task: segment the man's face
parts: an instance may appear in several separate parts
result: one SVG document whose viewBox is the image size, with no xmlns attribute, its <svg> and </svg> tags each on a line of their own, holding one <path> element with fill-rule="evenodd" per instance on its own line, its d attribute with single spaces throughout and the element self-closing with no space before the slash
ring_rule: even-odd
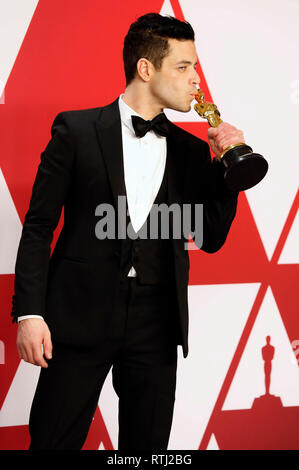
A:
<svg viewBox="0 0 299 470">
<path fill-rule="evenodd" d="M 174 39 L 168 39 L 169 47 L 169 53 L 164 59 L 160 70 L 155 70 L 150 81 L 150 88 L 154 101 L 162 108 L 168 108 L 183 112 L 188 112 L 191 108 L 191 103 L 196 93 L 196 86 L 201 81 L 195 69 L 197 62 L 197 56 L 194 42 L 190 40 L 181 41 Z"/>
</svg>

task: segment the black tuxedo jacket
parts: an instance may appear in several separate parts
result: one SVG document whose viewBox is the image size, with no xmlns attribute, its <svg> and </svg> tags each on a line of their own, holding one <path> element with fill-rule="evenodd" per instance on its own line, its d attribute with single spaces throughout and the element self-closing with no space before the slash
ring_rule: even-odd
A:
<svg viewBox="0 0 299 470">
<path fill-rule="evenodd" d="M 73 345 L 94 346 L 105 338 L 119 284 L 121 239 L 98 239 L 95 234 L 95 226 L 99 218 L 95 214 L 96 207 L 102 203 L 109 203 L 117 209 L 118 196 L 126 194 L 124 176 L 120 113 L 117 100 L 104 107 L 58 113 L 50 130 L 52 137 L 42 154 L 32 192 L 29 209 L 26 214 L 15 267 L 15 291 L 12 311 L 13 321 L 18 316 L 29 314 L 43 314 L 54 340 Z M 214 252 L 223 246 L 236 211 L 238 194 L 225 189 L 222 164 L 215 159 L 211 161 L 208 144 L 170 122 L 170 133 L 167 137 L 168 179 L 168 204 L 203 204 L 203 251 Z M 177 296 L 184 358 L 188 353 L 188 315 L 187 292 L 189 265 L 189 256 L 184 246 L 186 238 L 172 239 Z M 51 258 L 50 249 L 54 230 L 58 223 L 64 206 L 64 224 Z"/>
</svg>

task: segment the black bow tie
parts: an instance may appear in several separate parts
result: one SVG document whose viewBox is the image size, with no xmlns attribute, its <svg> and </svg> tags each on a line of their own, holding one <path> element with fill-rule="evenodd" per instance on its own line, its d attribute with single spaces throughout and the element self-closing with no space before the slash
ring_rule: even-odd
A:
<svg viewBox="0 0 299 470">
<path fill-rule="evenodd" d="M 136 116 L 135 115 L 131 116 L 134 129 L 135 133 L 137 137 L 143 137 L 148 131 L 153 130 L 158 134 L 164 136 L 168 136 L 169 130 L 168 121 L 164 113 L 161 113 L 151 120 L 146 121 L 140 117 Z"/>
</svg>

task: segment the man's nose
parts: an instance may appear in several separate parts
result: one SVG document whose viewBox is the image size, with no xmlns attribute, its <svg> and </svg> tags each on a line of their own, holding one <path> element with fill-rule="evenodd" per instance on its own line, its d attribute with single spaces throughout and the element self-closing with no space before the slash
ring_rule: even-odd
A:
<svg viewBox="0 0 299 470">
<path fill-rule="evenodd" d="M 200 80 L 200 79 L 199 75 L 195 70 L 195 76 L 193 78 L 192 83 L 196 85 L 197 83 L 199 86 Z"/>
</svg>

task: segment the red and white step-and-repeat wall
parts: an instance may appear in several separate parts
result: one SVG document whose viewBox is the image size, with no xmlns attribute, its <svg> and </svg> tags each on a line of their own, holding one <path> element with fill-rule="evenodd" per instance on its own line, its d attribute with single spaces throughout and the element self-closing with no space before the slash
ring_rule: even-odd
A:
<svg viewBox="0 0 299 470">
<path fill-rule="evenodd" d="M 10 314 L 16 253 L 40 155 L 50 137 L 50 127 L 56 114 L 63 110 L 101 106 L 114 100 L 125 88 L 122 58 L 123 39 L 130 25 L 138 16 L 152 11 L 172 15 L 190 22 L 195 30 L 201 84 L 207 100 L 216 103 L 224 120 L 244 130 L 246 142 L 269 161 L 268 175 L 258 186 L 240 194 L 237 215 L 226 243 L 220 252 L 213 255 L 190 249 L 191 267 L 189 285 L 190 327 L 190 354 L 183 360 L 180 347 L 176 403 L 169 449 L 299 449 L 299 435 L 296 425 L 299 419 L 299 294 L 298 275 L 299 251 L 298 176 L 299 94 L 298 29 L 299 3 L 294 1 L 224 0 L 154 0 L 146 2 L 135 0 L 107 2 L 103 0 L 0 0 L 0 300 L 0 449 L 27 449 L 29 441 L 28 426 L 29 412 L 40 368 L 19 360 L 15 346 L 17 326 L 11 324 Z M 117 449 L 117 398 L 108 375 L 84 449 Z M 193 109 L 187 114 L 166 110 L 168 117 L 184 129 L 206 140 L 208 126 Z M 274 350 L 272 362 L 270 396 L 266 395 L 263 352 L 267 335 Z M 54 241 L 61 228 L 60 222 Z"/>
</svg>

